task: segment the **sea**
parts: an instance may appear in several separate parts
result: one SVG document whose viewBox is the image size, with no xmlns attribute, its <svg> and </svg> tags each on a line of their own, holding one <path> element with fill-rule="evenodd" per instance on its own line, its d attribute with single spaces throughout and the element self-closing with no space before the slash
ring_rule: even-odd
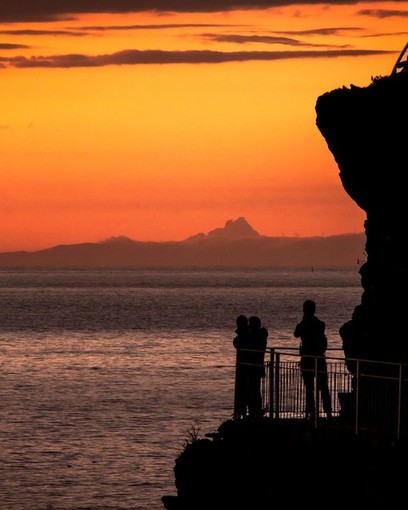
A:
<svg viewBox="0 0 408 510">
<path fill-rule="evenodd" d="M 32 269 L 0 269 L 0 510 L 164 510 L 161 496 L 177 494 L 173 470 L 176 459 L 188 442 L 215 431 L 233 412 L 235 350 L 232 345 L 236 318 L 239 314 L 258 315 L 269 333 L 268 346 L 298 346 L 292 332 L 302 315 L 302 304 L 305 299 L 315 299 L 317 307 L 316 316 L 325 321 L 329 347 L 340 348 L 339 327 L 349 319 L 362 294 L 359 266 L 342 268 L 256 268 Z"/>
</svg>

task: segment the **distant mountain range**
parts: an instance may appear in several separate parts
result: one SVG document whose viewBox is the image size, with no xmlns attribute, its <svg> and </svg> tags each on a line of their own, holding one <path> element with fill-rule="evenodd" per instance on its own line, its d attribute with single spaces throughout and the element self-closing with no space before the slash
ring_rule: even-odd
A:
<svg viewBox="0 0 408 510">
<path fill-rule="evenodd" d="M 154 242 L 137 241 L 126 237 L 114 237 L 98 243 L 86 243 L 67 245 L 60 245 L 46 249 L 30 252 L 24 251 L 0 253 L 0 267 L 130 267 L 174 266 L 195 267 L 282 267 L 296 266 L 305 267 L 354 266 L 364 260 L 365 234 L 346 234 L 321 237 L 273 237 L 263 236 L 253 229 L 244 217 L 233 220 L 228 220 L 224 227 L 215 229 L 206 234 L 200 233 L 182 241 Z"/>
</svg>

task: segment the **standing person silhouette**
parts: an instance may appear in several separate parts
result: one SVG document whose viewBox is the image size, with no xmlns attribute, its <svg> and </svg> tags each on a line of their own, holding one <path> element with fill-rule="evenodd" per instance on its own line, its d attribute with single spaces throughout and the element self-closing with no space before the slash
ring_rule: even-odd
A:
<svg viewBox="0 0 408 510">
<path fill-rule="evenodd" d="M 236 319 L 236 335 L 233 340 L 233 345 L 236 350 L 236 363 L 235 382 L 234 405 L 234 409 L 233 418 L 238 419 L 243 418 L 247 415 L 248 405 L 248 358 L 250 345 L 249 344 L 250 336 L 248 320 L 247 316 L 243 315 L 239 315 Z"/>
<path fill-rule="evenodd" d="M 306 393 L 306 418 L 311 419 L 315 417 L 315 393 L 314 389 L 316 371 L 317 375 L 316 386 L 322 397 L 323 408 L 328 418 L 332 418 L 332 411 L 331 398 L 328 385 L 327 366 L 326 364 L 325 353 L 327 349 L 327 338 L 325 334 L 325 323 L 315 315 L 316 309 L 316 305 L 314 301 L 309 299 L 303 302 L 303 318 L 297 325 L 294 332 L 294 336 L 301 339 L 299 354 L 301 355 L 300 364 L 301 371 Z"/>
<path fill-rule="evenodd" d="M 264 410 L 262 404 L 261 379 L 265 377 L 264 357 L 267 345 L 268 331 L 264 326 L 263 328 L 259 316 L 251 316 L 248 320 L 250 336 L 249 344 L 250 344 L 248 372 L 248 403 L 249 417 L 254 418 L 258 418 L 264 416 Z"/>
</svg>

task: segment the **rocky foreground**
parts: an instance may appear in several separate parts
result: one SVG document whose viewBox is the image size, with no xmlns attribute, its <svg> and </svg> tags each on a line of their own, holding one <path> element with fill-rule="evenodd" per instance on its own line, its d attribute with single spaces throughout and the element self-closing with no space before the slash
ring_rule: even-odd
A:
<svg viewBox="0 0 408 510">
<path fill-rule="evenodd" d="M 162 500 L 165 509 L 172 510 L 237 509 L 264 510 L 270 508 L 281 508 L 283 504 L 312 506 L 316 508 L 364 507 L 369 508 L 397 508 L 406 498 L 406 463 L 408 445 L 405 440 L 396 441 L 389 437 L 363 431 L 357 434 L 339 418 L 321 421 L 317 429 L 311 421 L 263 418 L 256 420 L 230 420 L 223 423 L 212 437 L 199 438 L 187 444 L 184 450 L 175 461 L 174 471 L 177 496 L 164 496 Z"/>
</svg>

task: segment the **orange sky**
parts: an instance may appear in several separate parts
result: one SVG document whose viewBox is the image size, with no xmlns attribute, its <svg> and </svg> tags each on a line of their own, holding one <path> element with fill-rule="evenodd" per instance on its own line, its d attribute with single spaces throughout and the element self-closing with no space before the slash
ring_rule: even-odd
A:
<svg viewBox="0 0 408 510">
<path fill-rule="evenodd" d="M 1 164 L 0 185 L 0 251 L 35 250 L 59 244 L 99 241 L 120 234 L 138 240 L 177 240 L 224 225 L 227 220 L 242 216 L 263 235 L 325 235 L 363 231 L 364 214 L 350 199 L 341 186 L 337 166 L 315 124 L 315 104 L 319 94 L 346 85 L 368 86 L 372 76 L 389 74 L 407 39 L 408 2 L 381 2 L 344 5 L 259 2 L 270 9 L 221 11 L 227 5 L 242 5 L 246 2 L 219 0 L 219 12 L 185 12 L 184 4 L 200 7 L 201 1 L 188 0 L 119 1 L 110 3 L 130 11 L 129 5 L 157 4 L 158 12 L 112 12 L 85 14 L 101 3 L 93 0 L 72 0 L 67 11 L 54 12 L 56 1 L 42 0 L 38 11 L 19 12 L 19 3 L 0 0 L 0 113 Z M 181 12 L 165 12 L 165 4 Z"/>
</svg>

